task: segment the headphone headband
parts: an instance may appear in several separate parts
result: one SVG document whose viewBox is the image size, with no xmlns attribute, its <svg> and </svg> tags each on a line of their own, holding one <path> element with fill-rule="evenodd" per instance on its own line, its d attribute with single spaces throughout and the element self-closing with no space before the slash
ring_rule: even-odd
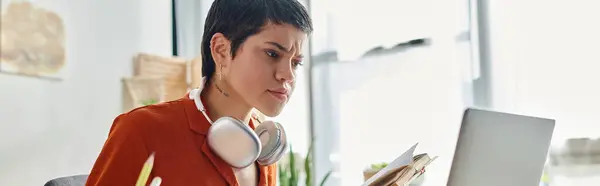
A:
<svg viewBox="0 0 600 186">
<path fill-rule="evenodd" d="M 203 114 L 210 123 L 212 124 L 213 122 L 208 116 L 206 112 L 206 108 L 204 106 L 200 97 L 201 94 L 206 82 L 206 78 L 204 76 L 202 79 L 202 82 L 198 88 L 192 89 L 189 93 L 188 97 L 193 100 L 198 110 L 203 113 Z M 257 114 L 253 112 L 251 116 L 252 119 L 256 120 L 259 124 L 263 122 L 258 116 Z"/>
<path fill-rule="evenodd" d="M 203 83 L 198 88 L 194 89 L 189 92 L 189 98 L 193 100 L 196 107 L 205 117 L 211 125 L 207 135 L 207 142 L 212 151 L 213 151 L 230 165 L 237 168 L 247 167 L 256 161 L 262 165 L 269 165 L 278 161 L 286 150 L 287 146 L 287 140 L 282 126 L 278 123 L 270 121 L 262 121 L 256 112 L 251 113 L 251 118 L 259 123 L 254 129 L 237 119 L 230 117 L 222 117 L 213 122 L 208 116 L 206 109 L 203 104 L 201 98 L 201 94 L 205 84 L 205 78 L 202 78 Z M 228 141 L 232 137 L 237 140 L 238 147 L 234 147 L 226 144 L 232 144 Z M 264 142 L 261 142 L 261 136 L 267 137 Z M 240 149 L 245 152 L 240 154 Z"/>
</svg>

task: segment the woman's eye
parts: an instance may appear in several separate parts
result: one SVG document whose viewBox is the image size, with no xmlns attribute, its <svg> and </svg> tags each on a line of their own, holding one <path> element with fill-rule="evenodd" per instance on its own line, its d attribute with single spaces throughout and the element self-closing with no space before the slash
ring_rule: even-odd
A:
<svg viewBox="0 0 600 186">
<path fill-rule="evenodd" d="M 303 62 L 301 61 L 296 61 L 294 62 L 293 63 L 293 67 L 296 68 L 299 66 L 302 66 L 303 64 Z"/>
<path fill-rule="evenodd" d="M 267 51 L 266 53 L 269 57 L 276 58 L 278 57 L 278 54 L 276 52 L 272 51 Z"/>
</svg>

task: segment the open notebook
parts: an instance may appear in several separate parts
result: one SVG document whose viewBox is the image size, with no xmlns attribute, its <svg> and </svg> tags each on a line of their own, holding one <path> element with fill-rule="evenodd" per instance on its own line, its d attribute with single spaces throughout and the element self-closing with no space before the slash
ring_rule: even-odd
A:
<svg viewBox="0 0 600 186">
<path fill-rule="evenodd" d="M 378 171 L 378 172 L 366 180 L 362 185 L 363 186 L 407 186 L 413 181 L 425 172 L 425 168 L 433 161 L 438 157 L 431 157 L 426 153 L 419 154 L 413 156 L 414 151 L 416 148 L 417 144 L 415 144 L 407 151 L 397 158 L 387 166 Z"/>
</svg>

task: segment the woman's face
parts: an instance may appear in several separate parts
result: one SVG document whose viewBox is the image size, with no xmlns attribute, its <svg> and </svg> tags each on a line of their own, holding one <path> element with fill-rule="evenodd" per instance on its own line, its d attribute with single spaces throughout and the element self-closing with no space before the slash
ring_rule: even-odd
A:
<svg viewBox="0 0 600 186">
<path fill-rule="evenodd" d="M 295 87 L 296 77 L 297 70 L 303 61 L 302 50 L 303 43 L 308 35 L 290 24 L 267 24 L 260 32 L 247 38 L 247 40 L 241 44 L 234 58 L 230 55 L 223 60 L 222 75 L 228 87 L 233 94 L 231 97 L 235 99 L 239 99 L 252 107 L 257 109 L 264 114 L 270 117 L 277 116 L 289 100 Z"/>
</svg>

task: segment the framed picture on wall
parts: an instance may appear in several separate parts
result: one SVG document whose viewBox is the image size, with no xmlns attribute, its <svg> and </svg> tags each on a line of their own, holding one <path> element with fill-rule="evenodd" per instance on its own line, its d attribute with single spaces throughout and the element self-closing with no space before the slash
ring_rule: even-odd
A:
<svg viewBox="0 0 600 186">
<path fill-rule="evenodd" d="M 54 4 L 43 1 L 6 0 L 0 0 L 0 15 L 0 73 L 5 73 L 28 76 L 60 80 L 67 64 L 66 55 L 65 36 L 65 29 L 63 18 L 53 8 Z"/>
</svg>

